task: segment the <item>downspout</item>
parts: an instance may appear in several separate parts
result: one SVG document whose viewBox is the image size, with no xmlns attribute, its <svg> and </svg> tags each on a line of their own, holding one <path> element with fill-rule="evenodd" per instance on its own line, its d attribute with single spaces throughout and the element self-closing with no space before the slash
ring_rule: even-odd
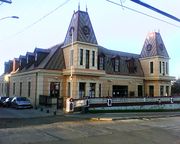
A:
<svg viewBox="0 0 180 144">
<path fill-rule="evenodd" d="M 36 85 L 35 83 L 35 109 L 37 106 L 37 88 L 38 76 L 38 72 L 36 72 L 35 81 Z"/>
</svg>

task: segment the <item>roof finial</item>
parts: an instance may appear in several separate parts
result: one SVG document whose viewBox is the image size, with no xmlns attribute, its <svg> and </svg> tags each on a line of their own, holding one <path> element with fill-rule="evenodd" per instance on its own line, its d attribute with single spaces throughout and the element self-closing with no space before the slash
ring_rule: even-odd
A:
<svg viewBox="0 0 180 144">
<path fill-rule="evenodd" d="M 80 1 L 78 4 L 78 10 L 80 10 Z"/>
<path fill-rule="evenodd" d="M 86 5 L 86 12 L 88 12 L 87 3 Z"/>
</svg>

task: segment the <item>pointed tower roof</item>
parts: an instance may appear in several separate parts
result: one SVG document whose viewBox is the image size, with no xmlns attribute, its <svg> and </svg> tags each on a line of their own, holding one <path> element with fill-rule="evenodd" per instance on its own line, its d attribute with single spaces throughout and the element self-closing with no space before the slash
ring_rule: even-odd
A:
<svg viewBox="0 0 180 144">
<path fill-rule="evenodd" d="M 73 14 L 68 30 L 64 41 L 64 45 L 67 45 L 72 43 L 72 33 L 73 35 L 73 42 L 77 41 L 93 44 L 97 44 L 97 42 L 95 34 L 88 14 L 89 13 L 82 11 L 79 10 Z"/>
<path fill-rule="evenodd" d="M 151 32 L 150 34 L 149 32 L 145 40 L 143 48 L 141 52 L 141 58 L 150 57 L 157 56 L 161 56 L 167 58 L 169 58 L 169 56 L 164 44 L 160 34 L 159 32 Z"/>
</svg>

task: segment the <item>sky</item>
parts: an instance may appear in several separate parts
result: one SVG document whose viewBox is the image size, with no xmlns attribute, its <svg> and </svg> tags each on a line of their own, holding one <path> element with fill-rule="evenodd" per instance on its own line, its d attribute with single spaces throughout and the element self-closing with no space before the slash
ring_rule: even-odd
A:
<svg viewBox="0 0 180 144">
<path fill-rule="evenodd" d="M 0 19 L 9 16 L 18 16 L 20 19 L 15 19 L 9 18 L 0 20 L 0 74 L 4 73 L 4 62 L 17 58 L 21 55 L 26 55 L 26 52 L 33 52 L 36 47 L 41 48 L 49 48 L 52 46 L 63 42 L 72 16 L 74 11 L 78 11 L 78 5 L 80 5 L 80 10 L 85 11 L 87 5 L 87 8 L 96 37 L 99 45 L 112 50 L 117 50 L 131 53 L 140 54 L 146 37 L 149 32 L 160 32 L 166 48 L 170 57 L 170 63 L 169 67 L 170 71 L 170 75 L 180 79 L 180 23 L 139 5 L 129 0 L 121 0 L 123 6 L 129 7 L 162 20 L 165 22 L 138 13 L 117 5 L 111 3 L 105 0 L 70 0 L 66 3 L 67 0 L 16 0 L 11 0 L 12 4 L 0 3 Z M 160 0 L 156 1 L 154 0 L 141 0 L 147 3 L 170 14 L 180 18 L 180 0 L 175 0 L 168 1 Z M 120 0 L 112 0 L 117 3 L 120 3 Z"/>
</svg>

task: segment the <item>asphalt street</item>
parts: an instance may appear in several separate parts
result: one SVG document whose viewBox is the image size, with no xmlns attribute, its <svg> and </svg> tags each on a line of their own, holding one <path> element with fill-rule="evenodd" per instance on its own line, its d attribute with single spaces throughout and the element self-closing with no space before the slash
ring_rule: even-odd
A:
<svg viewBox="0 0 180 144">
<path fill-rule="evenodd" d="M 180 144 L 180 117 L 167 117 L 165 118 L 139 119 L 120 120 L 112 121 L 77 121 L 63 122 L 61 121 L 49 124 L 29 126 L 20 127 L 16 128 L 0 128 L 0 144 L 61 144 L 59 143 L 66 144 L 100 144 L 98 143 L 107 144 L 161 144 L 159 143 L 168 144 Z"/>
</svg>

